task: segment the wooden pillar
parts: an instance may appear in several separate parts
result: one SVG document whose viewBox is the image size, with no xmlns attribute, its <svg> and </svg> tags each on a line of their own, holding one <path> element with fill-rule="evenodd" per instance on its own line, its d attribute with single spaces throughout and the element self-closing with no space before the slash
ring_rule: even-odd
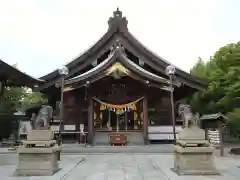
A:
<svg viewBox="0 0 240 180">
<path fill-rule="evenodd" d="M 126 111 L 124 115 L 125 127 L 125 131 L 127 131 L 128 127 L 128 112 Z"/>
<path fill-rule="evenodd" d="M 209 142 L 208 134 L 208 130 L 205 126 L 204 128 L 205 132 L 205 140 L 208 140 Z"/>
<path fill-rule="evenodd" d="M 147 97 L 145 94 L 143 101 L 143 137 L 145 145 L 149 143 L 148 136 L 148 108 L 147 101 Z"/>
<path fill-rule="evenodd" d="M 0 81 L 0 103 L 2 103 L 2 100 L 4 96 L 5 86 L 5 84 L 4 83 Z"/>
<path fill-rule="evenodd" d="M 223 125 L 220 121 L 218 127 L 219 131 L 220 145 L 220 156 L 224 156 L 224 149 L 223 134 Z"/>
<path fill-rule="evenodd" d="M 92 144 L 93 142 L 93 100 L 91 94 L 89 94 L 88 99 L 88 144 Z"/>
<path fill-rule="evenodd" d="M 108 122 L 110 128 L 111 126 L 111 112 L 108 108 Z"/>
<path fill-rule="evenodd" d="M 83 109 L 82 104 L 79 105 L 78 103 L 78 111 L 79 111 L 77 115 L 78 118 L 75 119 L 75 123 L 76 129 L 77 132 L 80 132 L 80 124 L 84 122 L 79 122 L 82 121 L 83 117 L 82 119 L 83 115 Z M 80 144 L 80 135 L 81 137 L 80 133 L 78 133 L 76 136 L 77 139 Z"/>
</svg>

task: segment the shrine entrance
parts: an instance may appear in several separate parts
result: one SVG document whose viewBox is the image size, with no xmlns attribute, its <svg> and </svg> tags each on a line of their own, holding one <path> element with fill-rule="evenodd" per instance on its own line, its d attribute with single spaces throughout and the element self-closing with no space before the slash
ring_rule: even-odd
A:
<svg viewBox="0 0 240 180">
<path fill-rule="evenodd" d="M 111 76 L 108 76 L 92 83 L 88 91 L 89 102 L 88 103 L 88 126 L 88 132 L 90 132 L 88 136 L 88 140 L 94 145 L 103 145 L 108 144 L 110 140 L 112 135 L 120 134 L 125 136 L 127 140 L 127 144 L 136 144 L 143 145 L 148 143 L 148 121 L 147 100 L 149 91 L 151 88 L 145 84 L 132 78 L 129 76 L 124 76 L 120 78 L 115 78 Z"/>
<path fill-rule="evenodd" d="M 110 131 L 121 132 L 140 131 L 142 130 L 143 120 L 142 103 L 143 97 L 142 97 L 140 98 L 139 98 L 134 101 L 124 104 L 112 104 L 104 102 L 96 98 L 93 98 L 96 103 L 93 104 L 95 104 L 94 111 L 94 130 L 97 131 L 105 131 L 112 132 Z"/>
<path fill-rule="evenodd" d="M 102 126 L 106 128 L 108 128 L 108 130 L 117 131 L 129 131 L 134 129 L 134 111 L 130 110 L 125 112 L 120 112 L 120 113 L 118 116 L 115 112 L 108 110 L 106 110 L 101 113 L 103 113 L 103 117 Z"/>
</svg>

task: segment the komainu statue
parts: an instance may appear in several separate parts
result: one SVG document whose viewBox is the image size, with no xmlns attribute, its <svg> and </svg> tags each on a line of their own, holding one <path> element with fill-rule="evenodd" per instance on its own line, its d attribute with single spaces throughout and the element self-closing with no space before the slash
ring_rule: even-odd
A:
<svg viewBox="0 0 240 180">
<path fill-rule="evenodd" d="M 58 159 L 60 152 L 60 147 L 56 144 L 56 140 L 54 140 L 54 132 L 50 128 L 50 119 L 52 118 L 53 110 L 52 106 L 43 105 L 37 114 L 32 114 L 32 125 L 33 129 L 27 134 L 27 139 L 22 141 L 22 145 L 18 149 L 19 161 L 16 170 L 15 174 L 21 176 L 48 176 L 52 175 L 59 170 Z"/>
<path fill-rule="evenodd" d="M 193 114 L 189 105 L 182 108 L 182 117 L 184 121 L 184 129 L 180 132 L 174 148 L 175 159 L 174 160 L 174 168 L 171 169 L 180 175 L 217 175 L 218 173 L 214 165 L 214 155 L 213 157 L 214 148 L 210 146 L 209 142 L 205 138 L 205 131 L 199 127 L 199 113 Z"/>
<path fill-rule="evenodd" d="M 47 105 L 43 105 L 39 111 L 39 113 L 37 115 L 33 124 L 34 124 L 33 128 L 39 130 L 46 130 L 50 128 L 50 125 L 49 124 L 53 114 L 53 109 L 52 107 Z"/>
<path fill-rule="evenodd" d="M 184 123 L 184 127 L 188 127 L 189 123 L 189 121 L 191 121 L 193 117 L 193 114 L 191 109 L 189 105 L 183 104 L 181 104 L 180 107 L 179 113 Z"/>
</svg>

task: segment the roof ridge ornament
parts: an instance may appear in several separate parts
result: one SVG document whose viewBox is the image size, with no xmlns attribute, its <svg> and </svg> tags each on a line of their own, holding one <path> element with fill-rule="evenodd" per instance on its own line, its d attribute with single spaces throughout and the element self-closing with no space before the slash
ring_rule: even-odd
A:
<svg viewBox="0 0 240 180">
<path fill-rule="evenodd" d="M 109 29 L 115 27 L 117 27 L 120 32 L 127 31 L 127 26 L 128 22 L 125 16 L 124 18 L 122 14 L 122 11 L 119 10 L 119 7 L 117 7 L 117 10 L 113 12 L 113 16 L 109 18 L 108 23 L 109 25 Z"/>
<path fill-rule="evenodd" d="M 124 46 L 122 44 L 119 39 L 116 39 L 112 45 L 110 49 L 113 54 L 115 51 L 122 52 L 120 53 L 125 54 Z"/>
</svg>

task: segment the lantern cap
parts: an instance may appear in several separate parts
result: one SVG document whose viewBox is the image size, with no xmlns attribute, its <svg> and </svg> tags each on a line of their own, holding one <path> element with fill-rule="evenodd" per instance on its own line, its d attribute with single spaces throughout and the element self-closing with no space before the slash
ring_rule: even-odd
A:
<svg viewBox="0 0 240 180">
<path fill-rule="evenodd" d="M 62 67 L 58 69 L 59 74 L 62 75 L 68 75 L 69 71 L 67 66 L 62 66 Z"/>
<path fill-rule="evenodd" d="M 176 71 L 175 66 L 171 65 L 170 65 L 166 67 L 165 71 L 166 75 L 170 76 L 175 74 Z"/>
</svg>

